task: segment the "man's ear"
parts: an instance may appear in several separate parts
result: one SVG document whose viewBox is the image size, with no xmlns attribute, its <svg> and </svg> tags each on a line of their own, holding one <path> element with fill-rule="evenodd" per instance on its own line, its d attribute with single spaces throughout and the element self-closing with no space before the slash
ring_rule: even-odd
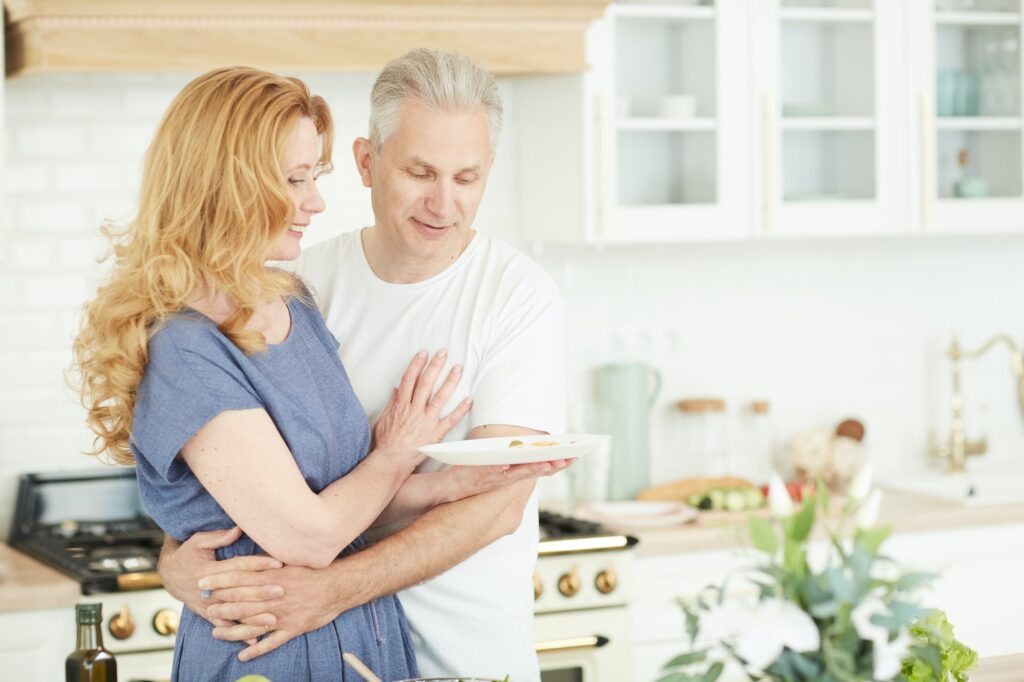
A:
<svg viewBox="0 0 1024 682">
<path fill-rule="evenodd" d="M 369 140 L 363 137 L 358 137 L 353 143 L 353 154 L 357 169 L 361 177 L 362 183 L 365 187 L 372 187 L 371 161 L 372 157 L 372 149 Z"/>
</svg>

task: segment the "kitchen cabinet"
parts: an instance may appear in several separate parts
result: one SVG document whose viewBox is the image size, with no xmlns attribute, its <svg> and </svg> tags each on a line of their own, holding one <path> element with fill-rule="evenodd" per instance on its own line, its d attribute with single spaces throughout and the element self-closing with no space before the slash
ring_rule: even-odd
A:
<svg viewBox="0 0 1024 682">
<path fill-rule="evenodd" d="M 4 670 L 4 679 L 37 682 L 63 679 L 63 662 L 75 645 L 75 624 L 73 611 L 63 608 L 26 611 L 15 611 L 0 613 L 0 670 Z"/>
<path fill-rule="evenodd" d="M 903 2 L 864 0 L 770 0 L 752 3 L 756 61 L 755 88 L 761 94 L 760 165 L 761 236 L 809 236 L 890 233 L 905 231 L 904 203 L 906 153 L 901 146 L 903 81 L 900 56 Z"/>
<path fill-rule="evenodd" d="M 535 96 L 521 118 L 523 147 L 538 146 L 542 151 L 519 150 L 523 182 L 523 235 L 530 240 L 561 242 L 626 243 L 973 232 L 1022 229 L 1021 28 L 1020 0 L 655 0 L 614 2 L 588 32 L 588 74 L 548 87 L 548 103 Z M 539 80 L 523 86 L 527 96 L 545 92 Z M 568 180 L 567 166 L 582 168 L 577 182 Z"/>
<path fill-rule="evenodd" d="M 944 609 L 954 625 L 957 637 L 986 657 L 1009 655 L 1024 651 L 1018 628 L 1009 626 L 1006 620 L 992 617 L 996 610 L 1010 615 L 1024 611 L 1024 592 L 1019 587 L 1020 576 L 1024 574 L 1024 523 L 1012 523 L 917 532 L 897 533 L 886 542 L 885 553 L 910 570 L 923 570 L 939 573 L 939 578 L 922 598 L 924 604 Z M 676 600 L 692 598 L 708 585 L 720 585 L 728 578 L 734 587 L 739 588 L 738 574 L 757 559 L 756 555 L 740 549 L 638 556 L 635 563 L 637 588 L 631 607 L 633 634 L 633 680 L 644 682 L 655 680 L 662 665 L 687 647 L 683 615 Z M 822 543 L 815 543 L 811 552 L 824 550 Z M 729 676 L 725 679 L 746 679 Z"/>
<path fill-rule="evenodd" d="M 911 78 L 908 96 L 917 100 L 906 104 L 913 114 L 914 141 L 912 155 L 919 167 L 914 175 L 917 222 L 928 232 L 981 232 L 1020 231 L 1024 223 L 1024 201 L 1021 84 L 1021 54 L 1022 22 L 1020 0 L 910 0 Z"/>
</svg>

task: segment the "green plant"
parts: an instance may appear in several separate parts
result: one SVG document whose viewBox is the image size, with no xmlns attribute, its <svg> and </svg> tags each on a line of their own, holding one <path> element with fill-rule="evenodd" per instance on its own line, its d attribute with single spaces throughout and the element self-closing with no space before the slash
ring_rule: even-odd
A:
<svg viewBox="0 0 1024 682">
<path fill-rule="evenodd" d="M 945 681 L 953 669 L 954 680 L 975 662 L 975 653 L 955 640 L 946 619 L 917 605 L 916 594 L 935 577 L 930 573 L 906 572 L 879 551 L 892 529 L 875 526 L 881 502 L 881 491 L 871 491 L 870 471 L 866 469 L 857 476 L 835 525 L 828 518 L 830 503 L 827 489 L 819 483 L 817 492 L 796 509 L 780 478 L 774 477 L 768 496 L 774 519 L 751 515 L 748 520 L 751 542 L 760 560 L 742 576 L 754 594 L 746 599 L 726 585 L 708 587 L 697 599 L 682 603 L 691 650 L 666 663 L 660 682 L 713 682 L 724 672 L 724 662 L 732 660 L 754 680 L 775 680 L 791 682 L 857 682 L 869 680 Z M 808 558 L 808 541 L 816 527 L 827 542 Z"/>
</svg>

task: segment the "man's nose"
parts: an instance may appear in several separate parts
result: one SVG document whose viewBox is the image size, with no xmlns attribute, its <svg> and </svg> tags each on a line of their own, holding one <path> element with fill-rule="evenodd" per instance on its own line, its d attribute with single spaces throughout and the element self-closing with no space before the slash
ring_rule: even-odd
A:
<svg viewBox="0 0 1024 682">
<path fill-rule="evenodd" d="M 454 207 L 454 196 L 453 189 L 450 182 L 443 180 L 439 180 L 434 183 L 428 196 L 426 204 L 429 211 L 436 216 L 443 218 L 447 218 L 452 215 Z"/>
</svg>

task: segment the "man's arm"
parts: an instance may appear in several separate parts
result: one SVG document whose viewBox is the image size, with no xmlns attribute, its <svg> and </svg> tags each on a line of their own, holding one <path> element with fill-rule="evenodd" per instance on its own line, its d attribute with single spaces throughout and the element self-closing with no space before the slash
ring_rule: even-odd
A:
<svg viewBox="0 0 1024 682">
<path fill-rule="evenodd" d="M 459 563 L 499 538 L 515 531 L 522 522 L 522 515 L 535 486 L 534 478 L 433 508 L 403 529 L 360 552 L 338 560 L 325 569 L 317 570 L 292 567 L 255 573 L 224 572 L 201 579 L 200 588 L 213 590 L 213 598 L 224 602 L 208 606 L 209 616 L 224 620 L 239 621 L 267 612 L 276 616 L 276 629 L 257 643 L 240 652 L 239 660 L 247 660 L 266 653 L 299 635 L 325 625 L 342 612 L 433 578 Z M 267 587 L 273 585 L 283 587 L 285 596 L 266 602 L 238 601 L 230 590 L 248 590 L 238 585 Z M 264 634 L 267 628 L 255 625 L 240 624 L 215 628 L 214 636 L 220 639 L 240 641 Z M 470 436 L 475 438 L 543 433 L 520 427 L 493 425 L 475 428 Z M 563 470 L 569 463 L 551 464 L 548 474 Z"/>
</svg>

